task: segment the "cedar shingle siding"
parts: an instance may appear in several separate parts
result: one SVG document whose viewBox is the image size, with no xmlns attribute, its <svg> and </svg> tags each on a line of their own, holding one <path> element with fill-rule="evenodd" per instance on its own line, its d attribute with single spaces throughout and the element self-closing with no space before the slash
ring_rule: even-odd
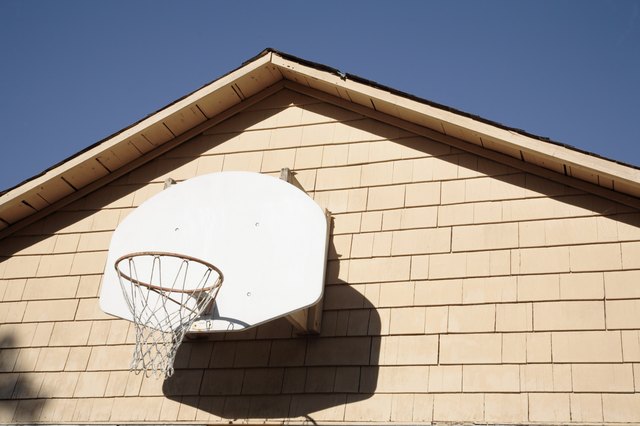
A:
<svg viewBox="0 0 640 426">
<path fill-rule="evenodd" d="M 640 422 L 640 213 L 634 209 L 405 131 L 285 88 L 134 171 L 0 241 L 0 422 L 149 422 L 226 423 L 231 420 L 257 422 L 283 420 L 329 422 L 428 422 L 455 421 L 496 423 L 559 422 Z M 131 324 L 100 312 L 97 299 L 111 234 L 121 220 L 144 201 L 162 190 L 164 178 L 179 180 L 223 170 L 245 170 L 277 175 L 282 167 L 291 167 L 299 184 L 333 216 L 321 336 L 297 337 L 286 320 L 278 320 L 245 332 L 214 335 L 211 340 L 187 341 L 178 352 L 175 375 L 165 382 L 127 372 L 135 335 Z"/>
</svg>

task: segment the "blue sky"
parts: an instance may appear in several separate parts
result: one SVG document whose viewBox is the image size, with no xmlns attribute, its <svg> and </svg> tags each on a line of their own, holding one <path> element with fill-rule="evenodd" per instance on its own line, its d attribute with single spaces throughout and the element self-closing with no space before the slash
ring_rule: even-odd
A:
<svg viewBox="0 0 640 426">
<path fill-rule="evenodd" d="M 11 187 L 229 71 L 268 46 L 357 75 L 415 95 L 640 167 L 640 1 L 456 1 L 289 1 L 251 2 L 134 0 L 124 1 L 32 1 L 2 0 L 0 8 L 0 190 Z"/>
</svg>

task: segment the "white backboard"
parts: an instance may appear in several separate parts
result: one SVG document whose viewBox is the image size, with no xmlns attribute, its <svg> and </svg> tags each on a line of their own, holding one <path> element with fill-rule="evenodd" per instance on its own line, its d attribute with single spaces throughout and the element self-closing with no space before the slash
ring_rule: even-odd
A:
<svg viewBox="0 0 640 426">
<path fill-rule="evenodd" d="M 100 307 L 104 312 L 129 320 L 133 319 L 126 304 L 114 265 L 117 259 L 128 253 L 152 251 L 180 253 L 210 262 L 222 271 L 224 280 L 218 295 L 213 313 L 198 323 L 198 328 L 210 331 L 233 331 L 255 326 L 313 305 L 321 299 L 323 293 L 328 241 L 328 225 L 325 213 L 307 194 L 283 180 L 258 173 L 240 172 L 221 172 L 198 177 L 173 185 L 146 201 L 128 215 L 117 228 L 112 237 L 100 295 Z"/>
</svg>

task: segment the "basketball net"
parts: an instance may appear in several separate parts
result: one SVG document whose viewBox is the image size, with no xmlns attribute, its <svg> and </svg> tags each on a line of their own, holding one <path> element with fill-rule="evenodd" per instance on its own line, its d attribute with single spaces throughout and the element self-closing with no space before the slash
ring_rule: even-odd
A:
<svg viewBox="0 0 640 426">
<path fill-rule="evenodd" d="M 174 362 L 177 351 L 184 338 L 194 321 L 204 313 L 210 312 L 223 280 L 223 276 L 219 269 L 207 262 L 189 256 L 162 252 L 140 252 L 126 255 L 118 259 L 115 264 L 124 298 L 132 315 L 136 333 L 136 343 L 130 369 L 137 373 L 144 372 L 147 377 L 152 376 L 170 378 L 174 372 Z"/>
</svg>

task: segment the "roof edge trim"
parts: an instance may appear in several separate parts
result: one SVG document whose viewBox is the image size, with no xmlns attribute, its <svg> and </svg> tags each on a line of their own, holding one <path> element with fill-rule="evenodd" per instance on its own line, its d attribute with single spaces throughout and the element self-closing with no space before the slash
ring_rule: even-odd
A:
<svg viewBox="0 0 640 426">
<path fill-rule="evenodd" d="M 79 189 L 89 187 L 96 189 L 95 185 L 120 168 L 106 168 L 97 156 L 108 156 L 113 150 L 125 148 L 132 140 L 158 130 L 164 131 L 165 135 L 153 143 L 148 140 L 148 149 L 121 160 L 116 167 L 125 167 L 139 158 L 190 133 L 203 123 L 225 115 L 255 95 L 276 84 L 295 83 L 343 100 L 352 106 L 387 115 L 491 152 L 495 152 L 528 164 L 556 172 L 570 177 L 603 189 L 640 200 L 640 168 L 613 160 L 488 120 L 414 96 L 328 66 L 305 60 L 268 47 L 235 69 L 208 83 L 125 128 L 105 138 L 34 176 L 0 193 L 0 238 L 23 219 L 42 212 L 77 194 Z M 208 106 L 199 112 L 198 120 L 185 120 L 175 131 L 170 128 L 198 105 Z M 63 178 L 74 173 L 81 177 L 81 184 L 76 187 Z M 231 85 L 247 87 L 246 96 L 233 91 Z M 35 208 L 29 205 L 33 198 L 39 203 Z M 97 172 L 93 170 L 97 165 L 102 166 Z"/>
<path fill-rule="evenodd" d="M 521 150 L 525 153 L 543 155 L 551 161 L 560 160 L 569 165 L 583 169 L 587 172 L 600 174 L 609 178 L 622 179 L 628 184 L 640 187 L 640 168 L 612 160 L 576 149 L 567 145 L 555 143 L 543 138 L 529 135 L 518 130 L 497 124 L 488 120 L 480 119 L 476 116 L 438 105 L 376 84 L 370 85 L 367 79 L 365 84 L 358 79 L 343 78 L 339 75 L 326 76 L 322 74 L 327 71 L 316 69 L 312 64 L 304 64 L 277 54 L 273 56 L 273 63 L 290 71 L 299 73 L 313 79 L 323 80 L 338 87 L 366 95 L 399 108 L 409 109 L 452 125 L 462 127 L 480 136 L 484 136 L 511 149 Z M 371 105 L 360 104 L 371 109 Z M 447 134 L 446 130 L 441 130 L 442 133 Z"/>
<path fill-rule="evenodd" d="M 4 204 L 6 198 L 14 198 L 40 184 L 62 173 L 72 167 L 135 135 L 145 128 L 158 123 L 178 110 L 192 103 L 196 100 L 236 80 L 239 76 L 249 73 L 253 70 L 271 61 L 270 51 L 265 50 L 248 61 L 245 61 L 241 66 L 208 83 L 152 113 L 124 128 L 106 137 L 46 169 L 42 172 L 0 192 L 0 205 Z M 13 193 L 16 189 L 21 189 L 21 191 Z"/>
</svg>

